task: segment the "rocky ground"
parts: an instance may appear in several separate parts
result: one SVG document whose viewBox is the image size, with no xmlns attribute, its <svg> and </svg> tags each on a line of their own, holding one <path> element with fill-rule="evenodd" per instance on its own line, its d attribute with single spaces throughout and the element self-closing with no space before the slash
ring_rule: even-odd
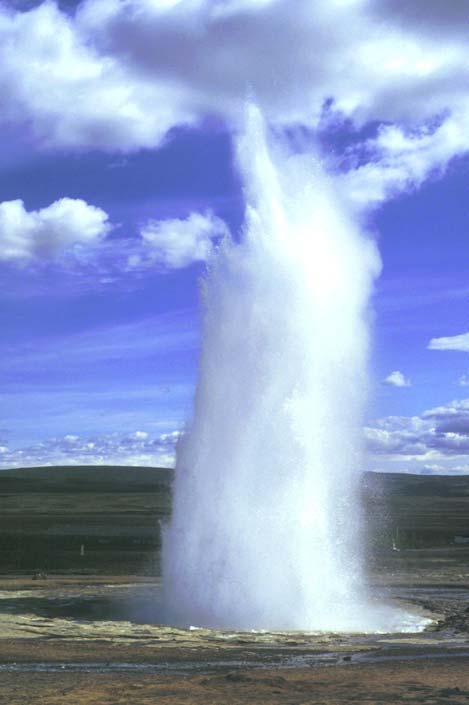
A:
<svg viewBox="0 0 469 705">
<path fill-rule="evenodd" d="M 184 630 L 158 626 L 158 582 L 157 578 L 63 576 L 40 578 L 6 576 L 0 580 L 0 702 L 10 705 L 41 704 L 93 705 L 202 704 L 336 705 L 355 704 L 459 705 L 469 702 L 469 565 L 466 550 L 457 551 L 409 551 L 387 558 L 371 577 L 381 594 L 431 621 L 422 633 L 363 635 L 284 633 L 263 634 L 218 632 L 200 629 Z"/>
<path fill-rule="evenodd" d="M 410 705 L 460 705 L 469 703 L 469 674 L 461 659 L 448 658 L 443 661 L 428 659 L 424 663 L 400 662 L 347 666 L 336 668 L 325 667 L 292 669 L 243 670 L 192 675 L 112 673 L 25 673 L 0 675 L 0 702 L 11 705 L 42 704 L 105 705 L 176 705 L 219 705 L 223 703 L 235 705 L 308 705 L 377 704 L 396 705 L 401 702 Z"/>
</svg>

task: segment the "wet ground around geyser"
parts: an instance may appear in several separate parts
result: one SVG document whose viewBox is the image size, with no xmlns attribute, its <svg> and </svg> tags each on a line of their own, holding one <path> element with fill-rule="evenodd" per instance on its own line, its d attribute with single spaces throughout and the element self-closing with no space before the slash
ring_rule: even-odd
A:
<svg viewBox="0 0 469 705">
<path fill-rule="evenodd" d="M 372 634 L 254 633 L 175 628 L 157 625 L 159 580 L 125 577 L 89 577 L 57 576 L 32 581 L 30 577 L 0 579 L 0 703 L 100 704 L 201 703 L 205 705 L 225 703 L 289 703 L 297 705 L 363 703 L 444 703 L 454 705 L 469 702 L 469 569 L 462 552 L 453 566 L 443 565 L 440 559 L 433 561 L 429 569 L 411 570 L 414 560 L 423 557 L 411 552 L 372 576 L 379 594 L 401 607 L 434 620 L 420 633 Z"/>
</svg>

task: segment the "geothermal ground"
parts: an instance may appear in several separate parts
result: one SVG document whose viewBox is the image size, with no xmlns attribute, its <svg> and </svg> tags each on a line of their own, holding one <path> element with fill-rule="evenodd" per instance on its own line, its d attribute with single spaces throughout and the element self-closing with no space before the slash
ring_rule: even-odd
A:
<svg viewBox="0 0 469 705">
<path fill-rule="evenodd" d="M 15 705 L 30 703 L 105 704 L 190 703 L 217 705 L 221 703 L 316 705 L 421 703 L 455 705 L 469 702 L 469 566 L 469 551 L 464 548 L 450 550 L 410 549 L 400 552 L 391 572 L 384 567 L 373 575 L 376 592 L 433 620 L 422 633 L 367 635 L 223 632 L 200 629 L 181 630 L 158 625 L 159 579 L 124 576 L 50 576 L 46 579 L 4 576 L 0 581 L 0 702 Z"/>
<path fill-rule="evenodd" d="M 169 480 L 156 470 L 151 484 L 151 470 L 113 472 L 116 479 L 110 484 L 105 473 L 80 469 L 62 475 L 59 471 L 31 471 L 24 491 L 19 472 L 2 474 L 0 489 L 3 503 L 0 590 L 0 703 L 11 705 L 34 703 L 73 705 L 226 704 L 311 705 L 418 704 L 461 705 L 469 702 L 469 547 L 459 535 L 467 525 L 468 483 L 456 478 L 373 477 L 367 479 L 369 515 L 381 519 L 370 531 L 376 541 L 371 550 L 370 580 L 376 595 L 431 621 L 421 633 L 336 635 L 332 634 L 226 632 L 161 626 L 160 581 L 158 574 L 158 535 L 156 518 L 169 510 Z M 391 550 L 397 539 L 401 550 Z"/>
</svg>

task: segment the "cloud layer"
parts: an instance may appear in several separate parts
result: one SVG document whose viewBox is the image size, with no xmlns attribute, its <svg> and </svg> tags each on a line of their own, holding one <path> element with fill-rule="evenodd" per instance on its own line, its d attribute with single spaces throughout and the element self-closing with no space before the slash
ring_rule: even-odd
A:
<svg viewBox="0 0 469 705">
<path fill-rule="evenodd" d="M 365 436 L 371 456 L 371 468 L 379 470 L 417 472 L 469 472 L 469 399 L 463 399 L 425 411 L 417 417 L 392 416 L 380 419 L 365 428 Z"/>
<path fill-rule="evenodd" d="M 173 467 L 175 448 L 180 433 L 176 431 L 153 437 L 145 432 L 138 430 L 125 436 L 114 434 L 83 438 L 77 435 L 68 434 L 60 438 L 55 438 L 20 449 L 12 449 L 5 445 L 0 445 L 0 468 L 27 467 L 45 465 L 77 465 L 90 464 L 103 465 L 107 464 L 145 466 Z"/>
<path fill-rule="evenodd" d="M 73 14 L 62 12 L 50 1 L 23 13 L 0 4 L 0 123 L 19 123 L 42 145 L 55 147 L 94 148 L 124 151 L 160 145 L 174 126 L 196 125 L 207 116 L 217 115 L 236 128 L 241 122 L 246 96 L 252 95 L 270 121 L 278 125 L 302 124 L 321 131 L 341 124 L 353 129 L 372 123 L 382 123 L 376 134 L 358 137 L 347 152 L 340 187 L 352 205 L 361 209 L 420 183 L 435 171 L 443 171 L 451 158 L 468 150 L 469 100 L 467 93 L 468 50 L 460 19 L 466 12 L 458 0 L 447 4 L 432 0 L 431 8 L 417 0 L 404 4 L 366 0 L 325 0 L 313 3 L 308 0 L 179 0 L 84 0 Z"/>
<path fill-rule="evenodd" d="M 378 471 L 441 474 L 469 473 L 469 398 L 427 410 L 417 417 L 391 416 L 380 419 L 364 428 L 364 432 L 369 454 L 368 469 Z M 176 430 L 158 435 L 136 430 L 125 435 L 114 433 L 89 437 L 70 434 L 20 448 L 9 447 L 6 441 L 0 441 L 0 468 L 42 465 L 65 464 L 69 465 L 92 464 L 143 465 L 173 467 L 176 445 L 181 432 Z"/>
</svg>

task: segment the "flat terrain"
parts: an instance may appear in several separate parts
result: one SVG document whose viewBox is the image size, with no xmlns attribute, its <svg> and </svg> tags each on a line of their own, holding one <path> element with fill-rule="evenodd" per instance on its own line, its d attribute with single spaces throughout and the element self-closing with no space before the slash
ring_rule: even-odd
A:
<svg viewBox="0 0 469 705">
<path fill-rule="evenodd" d="M 173 470 L 154 468 L 77 466 L 73 467 L 29 468 L 0 472 L 0 573 L 19 573 L 128 574 L 159 575 L 160 569 L 161 525 L 170 517 Z M 469 541 L 469 477 L 430 477 L 406 475 L 381 475 L 367 473 L 363 482 L 363 499 L 367 524 L 368 552 L 371 562 L 387 557 L 392 548 L 458 547 Z"/>
<path fill-rule="evenodd" d="M 263 633 L 184 629 L 164 625 L 159 574 L 160 521 L 170 515 L 171 472 L 161 469 L 73 469 L 37 469 L 0 474 L 0 703 L 7 705 L 113 705 L 188 704 L 213 705 L 398 705 L 461 705 L 469 703 L 469 546 L 463 542 L 468 533 L 469 479 L 461 478 L 366 477 L 364 498 L 372 540 L 369 549 L 369 573 L 375 596 L 428 621 L 424 631 L 386 634 Z"/>
<path fill-rule="evenodd" d="M 170 513 L 172 471 L 164 468 L 146 468 L 77 466 L 73 467 L 29 468 L 0 472 L 0 573 L 13 572 L 66 572 L 96 574 L 134 573 L 159 574 L 160 522 L 166 520 Z"/>
<path fill-rule="evenodd" d="M 184 676 L 139 674 L 138 676 L 119 673 L 107 674 L 62 673 L 32 674 L 0 674 L 0 702 L 10 705 L 21 705 L 43 703 L 49 705 L 156 705 L 219 705 L 223 703 L 231 705 L 391 705 L 466 705 L 469 700 L 469 672 L 459 659 L 434 660 L 430 658 L 423 663 L 397 662 L 386 664 L 356 665 L 339 668 L 320 667 L 313 669 L 266 669 L 262 671 L 246 671 Z"/>
<path fill-rule="evenodd" d="M 161 625 L 159 578 L 127 576 L 55 576 L 34 580 L 25 576 L 5 576 L 0 579 L 0 704 L 30 703 L 92 705 L 110 704 L 146 705 L 152 703 L 217 705 L 226 704 L 319 705 L 395 705 L 402 702 L 414 705 L 460 705 L 469 703 L 469 551 L 462 549 L 443 556 L 441 550 L 402 550 L 394 566 L 400 569 L 389 574 L 385 568 L 375 574 L 378 596 L 431 621 L 423 632 L 386 634 L 339 634 L 223 632 L 203 629 L 182 629 Z"/>
</svg>

